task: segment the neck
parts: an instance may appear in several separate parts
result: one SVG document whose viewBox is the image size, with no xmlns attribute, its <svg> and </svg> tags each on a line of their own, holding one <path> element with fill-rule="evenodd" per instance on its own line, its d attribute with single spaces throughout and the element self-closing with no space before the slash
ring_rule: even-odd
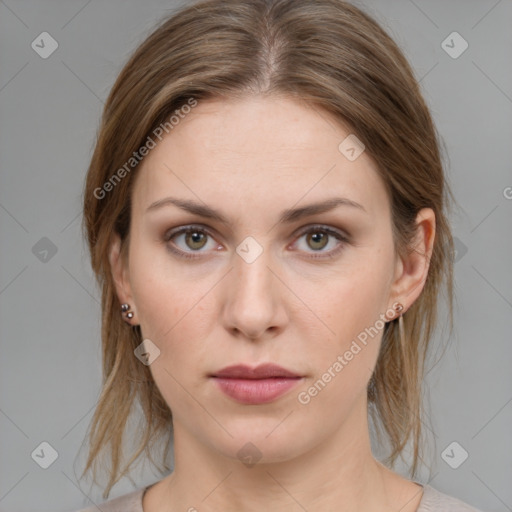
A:
<svg viewBox="0 0 512 512">
<path fill-rule="evenodd" d="M 370 512 L 394 508 L 403 512 L 415 511 L 420 498 L 417 486 L 396 475 L 375 460 L 371 452 L 368 430 L 366 401 L 355 407 L 350 419 L 341 428 L 295 458 L 269 463 L 258 463 L 249 467 L 239 460 L 225 456 L 196 438 L 176 418 L 174 425 L 174 455 L 175 465 L 173 473 L 159 483 L 158 498 L 145 497 L 144 512 L 159 512 L 163 510 L 180 510 L 208 512 L 222 510 L 227 512 L 243 510 L 249 512 L 258 512 L 272 503 L 272 511 L 283 512 L 333 510 L 344 512 L 359 510 Z M 405 493 L 404 482 L 409 485 Z"/>
</svg>

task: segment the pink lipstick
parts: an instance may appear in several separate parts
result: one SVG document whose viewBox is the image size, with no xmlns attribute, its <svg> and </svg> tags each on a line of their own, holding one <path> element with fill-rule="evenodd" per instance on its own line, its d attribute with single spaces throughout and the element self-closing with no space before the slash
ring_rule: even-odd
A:
<svg viewBox="0 0 512 512">
<path fill-rule="evenodd" d="M 297 385 L 302 378 L 301 376 L 274 364 L 268 363 L 252 368 L 246 365 L 236 365 L 227 367 L 210 375 L 224 393 L 240 403 L 254 405 L 268 403 L 275 400 Z"/>
</svg>

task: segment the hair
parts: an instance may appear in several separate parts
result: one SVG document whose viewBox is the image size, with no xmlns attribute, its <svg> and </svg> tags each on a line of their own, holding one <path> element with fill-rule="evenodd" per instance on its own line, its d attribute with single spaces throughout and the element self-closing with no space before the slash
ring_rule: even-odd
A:
<svg viewBox="0 0 512 512">
<path fill-rule="evenodd" d="M 396 253 L 404 256 L 414 250 L 417 212 L 426 206 L 435 212 L 435 240 L 423 291 L 403 316 L 403 338 L 396 320 L 386 323 L 376 366 L 368 386 L 368 411 L 385 435 L 390 447 L 385 463 L 393 466 L 410 441 L 414 445 L 409 473 L 414 477 L 422 452 L 423 401 L 421 395 L 427 349 L 436 327 L 439 289 L 444 284 L 451 333 L 453 326 L 453 271 L 454 247 L 447 215 L 453 196 L 443 170 L 439 137 L 413 71 L 398 46 L 373 18 L 352 4 L 339 0 L 204 0 L 183 7 L 161 22 L 133 53 L 118 76 L 106 102 L 96 143 L 86 178 L 83 201 L 83 228 L 90 252 L 92 268 L 102 292 L 102 359 L 103 385 L 89 432 L 88 459 L 83 474 L 92 469 L 96 484 L 97 459 L 108 450 L 111 464 L 104 499 L 144 451 L 154 465 L 151 448 L 157 440 L 167 440 L 165 451 L 161 452 L 164 471 L 172 435 L 172 413 L 156 386 L 148 366 L 140 364 L 133 351 L 142 341 L 140 326 L 130 326 L 122 319 L 108 256 L 113 233 L 120 235 L 122 258 L 129 243 L 132 188 L 139 164 L 131 158 L 174 113 L 192 100 L 242 98 L 254 95 L 290 97 L 330 113 L 362 141 L 366 151 L 375 161 L 390 198 L 393 240 Z M 144 416 L 129 460 L 124 464 L 123 437 L 133 410 L 140 404 Z"/>
</svg>

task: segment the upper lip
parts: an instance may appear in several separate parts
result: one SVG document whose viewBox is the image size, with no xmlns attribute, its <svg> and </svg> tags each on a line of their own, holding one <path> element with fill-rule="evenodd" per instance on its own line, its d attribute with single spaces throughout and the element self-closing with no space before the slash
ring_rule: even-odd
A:
<svg viewBox="0 0 512 512">
<path fill-rule="evenodd" d="M 273 363 L 266 363 L 253 368 L 247 365 L 239 364 L 226 367 L 210 375 L 211 377 L 228 378 L 255 379 L 276 378 L 280 377 L 285 378 L 296 378 L 301 376 Z"/>
</svg>

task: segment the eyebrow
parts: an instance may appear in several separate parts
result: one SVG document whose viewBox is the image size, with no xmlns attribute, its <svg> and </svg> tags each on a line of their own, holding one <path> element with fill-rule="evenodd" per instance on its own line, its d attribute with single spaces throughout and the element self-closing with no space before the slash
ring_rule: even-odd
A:
<svg viewBox="0 0 512 512">
<path fill-rule="evenodd" d="M 334 197 L 323 201 L 314 203 L 298 208 L 287 209 L 281 212 L 279 219 L 279 223 L 290 223 L 306 217 L 332 210 L 339 206 L 347 206 L 355 208 L 367 213 L 366 209 L 360 204 L 347 198 Z M 206 205 L 191 200 L 187 200 L 170 197 L 166 197 L 153 203 L 146 209 L 146 213 L 170 205 L 174 205 L 184 210 L 202 217 L 214 220 L 226 225 L 230 224 L 225 216 L 218 211 Z"/>
</svg>

